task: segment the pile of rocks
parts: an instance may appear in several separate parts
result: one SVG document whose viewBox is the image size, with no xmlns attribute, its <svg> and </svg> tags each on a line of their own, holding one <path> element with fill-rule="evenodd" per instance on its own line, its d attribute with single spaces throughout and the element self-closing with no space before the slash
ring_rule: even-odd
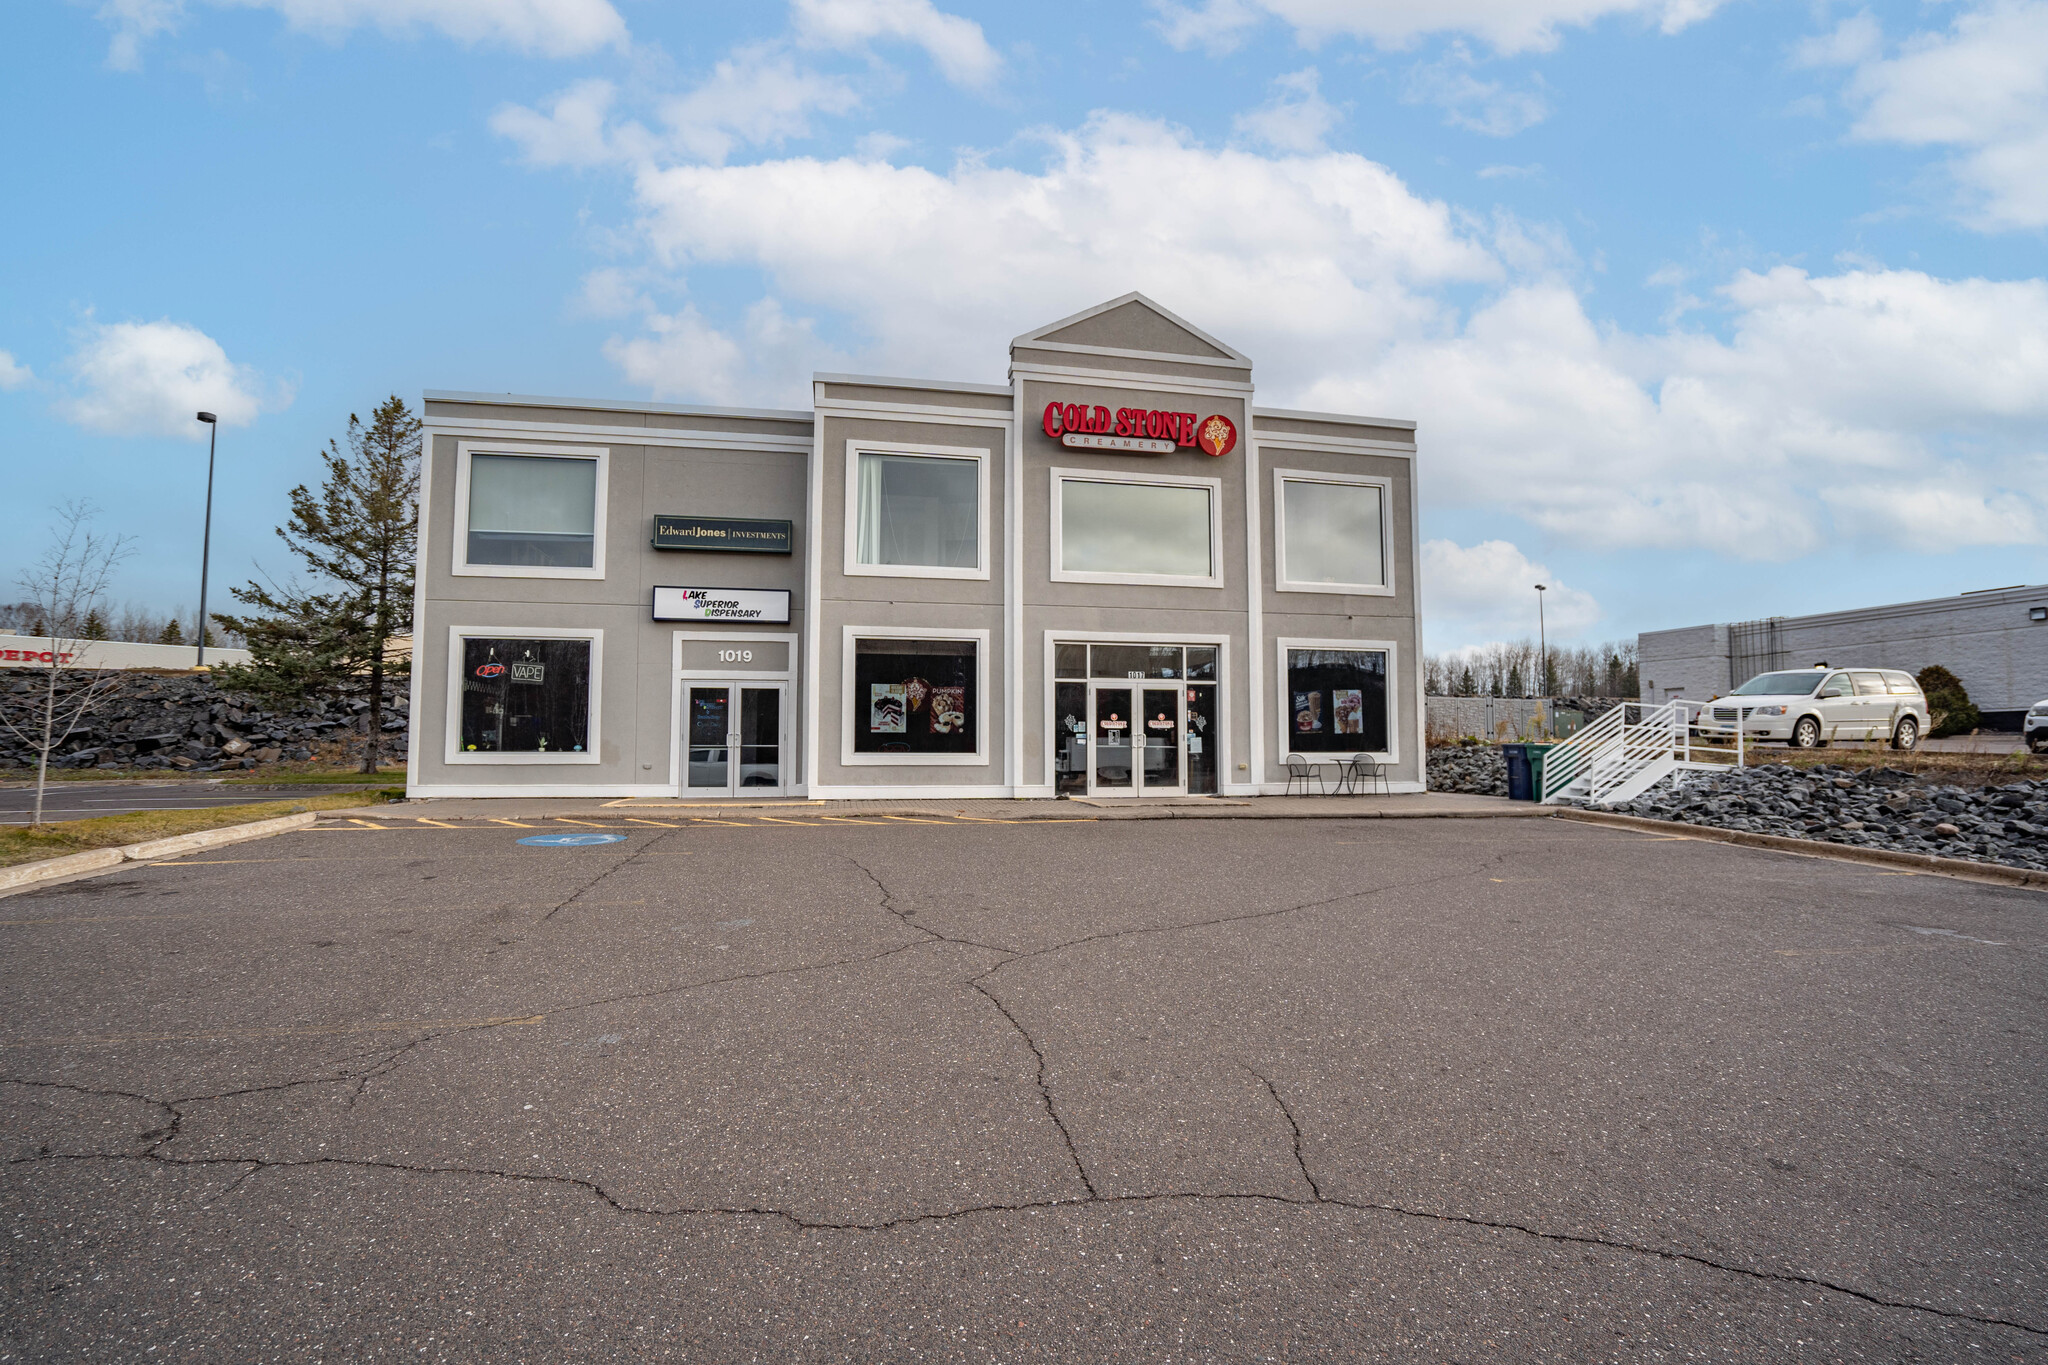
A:
<svg viewBox="0 0 2048 1365">
<path fill-rule="evenodd" d="M 1687 773 L 1613 809 L 1622 813 L 1698 825 L 2048 870 L 2048 779 L 1974 788 L 1928 783 L 1919 776 L 1890 768 L 1855 770 L 1830 764 L 1805 769 L 1773 764 L 1714 774 Z"/>
<path fill-rule="evenodd" d="M 1451 745 L 1429 749 L 1427 760 L 1427 780 L 1430 790 L 1459 792 L 1483 795 L 1506 796 L 1508 792 L 1506 762 L 1499 747 L 1490 745 Z"/>
<path fill-rule="evenodd" d="M 117 675 L 112 691 L 97 703 L 80 726 L 52 755 L 53 768 L 150 769 L 209 772 L 312 759 L 317 751 L 340 758 L 343 747 L 358 748 L 369 710 L 367 701 L 310 700 L 288 708 L 267 708 L 252 696 L 224 691 L 207 674 L 162 674 L 137 671 Z M 45 673 L 34 669 L 0 669 L 0 715 L 28 730 L 38 727 Z M 406 752 L 408 697 L 403 684 L 387 684 L 382 749 L 395 758 Z M 37 755 L 0 726 L 0 770 L 34 768 Z M 60 698 L 90 679 L 91 674 L 61 674 Z"/>
</svg>

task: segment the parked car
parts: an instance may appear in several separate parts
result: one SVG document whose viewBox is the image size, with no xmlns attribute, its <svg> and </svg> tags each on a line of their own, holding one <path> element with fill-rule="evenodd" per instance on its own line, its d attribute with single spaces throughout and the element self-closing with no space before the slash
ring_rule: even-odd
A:
<svg viewBox="0 0 2048 1365">
<path fill-rule="evenodd" d="M 2024 739 L 2027 747 L 2034 753 L 2048 752 L 2048 698 L 2031 706 L 2024 720 Z"/>
<path fill-rule="evenodd" d="M 1704 739 L 1733 739 L 1738 723 L 1746 741 L 1779 742 L 1798 748 L 1815 748 L 1838 741 L 1882 739 L 1896 749 L 1913 750 L 1931 723 L 1926 698 L 1912 675 L 1895 670 L 1814 668 L 1763 673 L 1703 707 L 1694 723 L 1694 733 Z M 2042 725 L 2048 728 L 2048 711 L 2043 711 Z"/>
</svg>

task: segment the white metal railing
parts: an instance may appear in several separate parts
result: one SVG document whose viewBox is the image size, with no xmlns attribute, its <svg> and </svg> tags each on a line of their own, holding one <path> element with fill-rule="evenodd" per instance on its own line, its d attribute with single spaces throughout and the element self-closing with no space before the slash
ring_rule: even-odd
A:
<svg viewBox="0 0 2048 1365">
<path fill-rule="evenodd" d="M 1701 711 L 1711 704 L 1677 699 L 1652 708 L 1629 703 L 1620 704 L 1575 735 L 1545 752 L 1538 801 L 1553 802 L 1571 794 L 1604 804 L 1635 782 L 1648 786 L 1676 767 L 1711 767 L 1730 762 L 1740 767 L 1746 759 L 1740 702 L 1732 749 L 1695 742 L 1694 733 Z"/>
</svg>

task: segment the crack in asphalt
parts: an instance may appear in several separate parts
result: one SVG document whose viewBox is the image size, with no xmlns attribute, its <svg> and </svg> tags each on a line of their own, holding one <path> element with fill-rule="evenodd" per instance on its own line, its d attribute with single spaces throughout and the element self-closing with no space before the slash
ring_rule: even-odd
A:
<svg viewBox="0 0 2048 1365">
<path fill-rule="evenodd" d="M 1022 1024 L 1000 998 L 982 984 L 984 979 L 1003 964 L 999 964 L 968 980 L 967 985 L 990 1002 L 996 1011 L 1024 1041 L 1036 1060 L 1035 1079 L 1040 1098 L 1048 1116 L 1059 1133 L 1074 1169 L 1091 1200 L 1101 1198 L 1081 1157 L 1071 1132 L 1060 1114 L 1047 1077 L 1047 1061 L 1043 1050 L 1030 1032 Z"/>
<path fill-rule="evenodd" d="M 614 874 L 634 862 L 656 843 L 668 838 L 672 831 L 658 834 L 629 852 L 628 856 L 602 870 L 588 882 L 546 912 L 537 923 L 547 923 L 561 910 Z"/>
<path fill-rule="evenodd" d="M 1293 1156 L 1299 1172 L 1310 1191 L 1314 1202 L 1325 1202 L 1325 1193 L 1306 1163 L 1303 1147 L 1303 1133 L 1293 1111 L 1272 1081 L 1247 1063 L 1239 1064 L 1264 1086 L 1285 1119 L 1291 1134 Z"/>
<path fill-rule="evenodd" d="M 924 935 L 930 940 L 948 942 L 1006 954 L 1016 954 L 1018 950 L 942 933 L 912 919 L 913 911 L 899 908 L 895 903 L 895 892 L 871 870 L 856 859 L 848 858 L 848 862 L 868 879 L 883 896 L 880 908 L 897 918 L 904 926 Z"/>
<path fill-rule="evenodd" d="M 145 1162 L 186 1169 L 249 1165 L 252 1169 L 227 1188 L 233 1190 L 263 1170 L 359 1169 L 425 1176 L 456 1176 L 577 1189 L 586 1192 L 621 1214 L 661 1219 L 695 1217 L 757 1218 L 780 1222 L 800 1231 L 863 1233 L 896 1231 L 990 1215 L 1074 1210 L 1089 1205 L 1119 1206 L 1170 1203 L 1265 1203 L 1300 1209 L 1330 1208 L 1522 1235 L 1538 1241 L 1613 1251 L 1691 1265 L 1752 1280 L 1830 1292 L 1881 1308 L 1919 1313 L 2048 1338 L 2048 1329 L 2025 1322 L 1888 1297 L 1810 1275 L 1758 1269 L 1690 1252 L 1577 1233 L 1549 1231 L 1518 1222 L 1323 1195 L 1305 1199 L 1266 1193 L 1175 1191 L 987 1204 L 868 1222 L 807 1219 L 785 1209 L 747 1205 L 656 1207 L 626 1203 L 598 1182 L 586 1178 L 465 1166 L 431 1166 L 363 1158 L 323 1157 L 298 1160 L 246 1157 L 178 1158 L 149 1153 L 39 1154 L 12 1158 L 5 1165 L 102 1162 L 111 1164 Z"/>
</svg>

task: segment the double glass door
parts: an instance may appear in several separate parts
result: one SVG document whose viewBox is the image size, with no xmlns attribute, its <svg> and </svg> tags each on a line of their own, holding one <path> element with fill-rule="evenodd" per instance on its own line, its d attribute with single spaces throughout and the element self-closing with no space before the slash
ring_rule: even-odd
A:
<svg viewBox="0 0 2048 1365">
<path fill-rule="evenodd" d="M 696 795 L 775 795 L 784 789 L 784 685 L 776 684 L 712 683 L 690 682 L 684 687 L 684 791 Z"/>
<path fill-rule="evenodd" d="M 1089 749 L 1088 792 L 1091 796 L 1183 795 L 1186 790 L 1186 689 L 1184 685 L 1093 682 L 1089 684 Z"/>
</svg>

